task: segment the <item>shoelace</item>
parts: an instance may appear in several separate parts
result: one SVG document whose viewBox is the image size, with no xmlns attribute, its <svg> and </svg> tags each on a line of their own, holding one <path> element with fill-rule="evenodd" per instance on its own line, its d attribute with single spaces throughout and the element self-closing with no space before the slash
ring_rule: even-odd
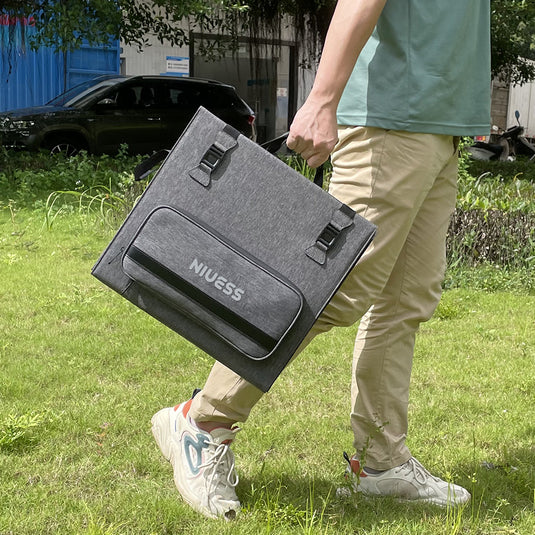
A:
<svg viewBox="0 0 535 535">
<path fill-rule="evenodd" d="M 215 481 L 215 487 L 220 481 L 216 480 L 216 476 L 221 475 L 226 473 L 226 480 L 229 486 L 236 487 L 239 482 L 239 478 L 235 470 L 235 465 L 234 461 L 229 462 L 230 456 L 230 448 L 228 444 L 211 442 L 206 442 L 210 446 L 216 446 L 215 450 L 212 456 L 204 463 L 199 466 L 200 469 L 206 468 L 208 469 L 212 468 L 208 486 L 209 493 L 211 491 Z"/>
<path fill-rule="evenodd" d="M 425 484 L 427 479 L 430 478 L 436 481 L 440 479 L 434 476 L 418 461 L 413 457 L 408 460 L 407 462 L 400 466 L 395 469 L 396 474 L 404 470 L 406 473 L 413 472 L 417 481 L 422 484 Z"/>
</svg>

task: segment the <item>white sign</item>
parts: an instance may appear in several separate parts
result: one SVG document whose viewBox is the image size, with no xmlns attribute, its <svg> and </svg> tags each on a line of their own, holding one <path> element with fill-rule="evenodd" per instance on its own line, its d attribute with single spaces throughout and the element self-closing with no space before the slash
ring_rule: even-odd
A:
<svg viewBox="0 0 535 535">
<path fill-rule="evenodd" d="M 190 61 L 189 57 L 175 56 L 166 56 L 166 73 L 178 76 L 189 76 Z"/>
</svg>

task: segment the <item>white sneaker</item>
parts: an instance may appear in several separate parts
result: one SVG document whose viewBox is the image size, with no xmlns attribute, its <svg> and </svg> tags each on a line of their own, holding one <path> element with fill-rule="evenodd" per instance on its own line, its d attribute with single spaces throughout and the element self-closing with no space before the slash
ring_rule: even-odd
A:
<svg viewBox="0 0 535 535">
<path fill-rule="evenodd" d="M 369 496 L 390 496 L 409 501 L 417 501 L 435 504 L 443 507 L 461 505 L 469 501 L 471 497 L 470 493 L 462 487 L 442 480 L 434 476 L 418 461 L 413 457 L 400 466 L 375 474 L 367 472 L 365 468 L 361 470 L 359 460 L 354 456 L 350 459 L 348 455 L 343 454 L 349 464 L 346 470 L 354 480 L 353 485 L 354 490 Z"/>
<path fill-rule="evenodd" d="M 188 504 L 203 515 L 212 518 L 222 517 L 228 520 L 234 519 L 240 510 L 240 503 L 235 491 L 238 480 L 234 467 L 234 456 L 229 446 L 239 429 L 218 428 L 209 433 L 199 429 L 187 415 L 192 399 L 173 408 L 163 408 L 152 417 L 152 432 L 157 443 L 165 458 L 171 462 L 174 470 L 174 479 L 177 489 Z"/>
</svg>

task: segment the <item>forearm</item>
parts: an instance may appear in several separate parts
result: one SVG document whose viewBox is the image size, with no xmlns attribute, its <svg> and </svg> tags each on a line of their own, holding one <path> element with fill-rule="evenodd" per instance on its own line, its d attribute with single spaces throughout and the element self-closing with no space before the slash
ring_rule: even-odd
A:
<svg viewBox="0 0 535 535">
<path fill-rule="evenodd" d="M 387 0 L 339 0 L 331 21 L 314 83 L 309 98 L 322 101 L 324 105 L 336 109 L 343 91 L 360 53 L 370 36 L 385 5 Z"/>
<path fill-rule="evenodd" d="M 312 89 L 306 101 L 294 118 L 287 140 L 288 147 L 301 154 L 311 167 L 315 167 L 326 161 L 337 141 L 336 110 L 344 89 L 362 49 L 370 37 L 387 0 L 339 0 L 330 24 L 317 73 Z"/>
</svg>

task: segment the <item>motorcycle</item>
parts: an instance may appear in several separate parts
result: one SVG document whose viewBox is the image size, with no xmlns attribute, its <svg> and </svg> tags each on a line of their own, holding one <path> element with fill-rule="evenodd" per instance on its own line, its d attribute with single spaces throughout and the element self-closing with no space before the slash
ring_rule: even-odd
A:
<svg viewBox="0 0 535 535">
<path fill-rule="evenodd" d="M 535 161 L 535 144 L 531 143 L 524 135 L 524 128 L 520 123 L 520 115 L 517 109 L 515 116 L 518 124 L 509 128 L 498 135 L 498 139 L 495 143 L 478 141 L 467 149 L 473 159 L 486 161 L 490 160 L 509 161 L 515 161 L 517 155 L 524 155 L 528 157 L 529 161 Z M 497 127 L 493 127 L 493 130 L 498 131 Z"/>
</svg>

